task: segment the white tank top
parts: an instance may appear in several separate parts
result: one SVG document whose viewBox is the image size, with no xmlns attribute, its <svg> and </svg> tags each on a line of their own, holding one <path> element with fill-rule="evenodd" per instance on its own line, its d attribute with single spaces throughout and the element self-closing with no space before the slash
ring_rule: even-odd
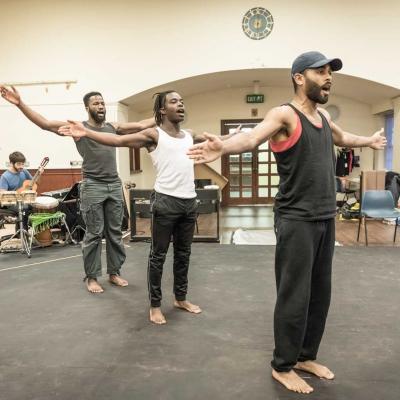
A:
<svg viewBox="0 0 400 400">
<path fill-rule="evenodd" d="M 155 166 L 157 174 L 154 188 L 156 192 L 180 198 L 195 198 L 196 196 L 194 181 L 194 162 L 188 157 L 187 152 L 189 148 L 193 145 L 193 139 L 191 134 L 181 129 L 185 136 L 182 138 L 174 138 L 160 128 L 156 127 L 159 135 L 157 147 L 150 154 L 154 166 Z"/>
</svg>

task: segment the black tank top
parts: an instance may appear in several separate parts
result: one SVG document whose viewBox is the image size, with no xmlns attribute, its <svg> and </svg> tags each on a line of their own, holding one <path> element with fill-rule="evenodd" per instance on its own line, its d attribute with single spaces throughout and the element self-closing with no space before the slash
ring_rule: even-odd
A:
<svg viewBox="0 0 400 400">
<path fill-rule="evenodd" d="M 320 112 L 323 127 L 318 127 L 312 124 L 305 115 L 290 104 L 286 104 L 294 110 L 299 117 L 302 128 L 300 137 L 294 145 L 285 151 L 274 153 L 280 178 L 279 190 L 276 196 L 274 211 L 284 218 L 309 221 L 329 219 L 336 216 L 335 163 L 334 146 L 331 128 L 327 120 Z"/>
</svg>

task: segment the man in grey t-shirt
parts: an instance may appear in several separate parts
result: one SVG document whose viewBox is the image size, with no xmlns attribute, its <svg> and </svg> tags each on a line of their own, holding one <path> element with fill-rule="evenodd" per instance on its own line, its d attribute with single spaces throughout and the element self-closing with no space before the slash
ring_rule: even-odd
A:
<svg viewBox="0 0 400 400">
<path fill-rule="evenodd" d="M 121 228 L 124 209 L 123 205 L 122 184 L 117 172 L 116 157 L 116 149 L 111 147 L 99 144 L 87 138 L 75 142 L 78 150 L 83 159 L 82 171 L 83 180 L 80 186 L 81 210 L 86 226 L 86 231 L 82 246 L 85 275 L 88 291 L 92 293 L 100 293 L 104 290 L 97 280 L 101 273 L 101 246 L 103 233 L 106 239 L 107 261 L 107 271 L 110 282 L 120 287 L 127 286 L 128 282 L 120 277 L 120 269 L 125 259 L 125 252 L 122 240 L 122 233 Z M 85 95 L 83 99 L 85 107 L 88 113 L 88 119 L 84 124 L 91 129 L 101 132 L 117 134 L 128 134 L 137 132 L 155 125 L 154 118 L 149 119 L 138 122 L 118 123 L 114 122 L 110 123 L 105 122 L 106 108 L 102 95 L 98 92 L 90 92 Z M 27 118 L 42 129 L 58 134 L 58 129 L 67 123 L 63 121 L 50 121 L 32 109 L 23 102 L 17 90 L 13 87 L 0 86 L 0 93 L 5 100 L 17 106 Z"/>
</svg>

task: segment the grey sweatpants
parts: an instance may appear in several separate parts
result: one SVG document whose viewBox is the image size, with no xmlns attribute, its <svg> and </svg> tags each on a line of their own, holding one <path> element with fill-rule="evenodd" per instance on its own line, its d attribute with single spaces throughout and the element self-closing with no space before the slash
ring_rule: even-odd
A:
<svg viewBox="0 0 400 400">
<path fill-rule="evenodd" d="M 124 209 L 122 186 L 119 180 L 113 183 L 104 183 L 86 179 L 80 185 L 81 212 L 86 225 L 86 232 L 82 242 L 82 247 L 85 275 L 89 278 L 95 278 L 101 275 L 101 255 L 103 232 L 106 242 L 107 270 L 108 274 L 119 274 L 126 257 L 124 246 L 122 240 L 122 224 Z"/>
</svg>

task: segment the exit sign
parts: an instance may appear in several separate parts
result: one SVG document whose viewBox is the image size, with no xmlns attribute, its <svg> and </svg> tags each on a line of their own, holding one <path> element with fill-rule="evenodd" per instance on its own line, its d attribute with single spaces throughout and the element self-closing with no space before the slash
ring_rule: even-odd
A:
<svg viewBox="0 0 400 400">
<path fill-rule="evenodd" d="M 250 94 L 246 95 L 246 102 L 249 103 L 263 103 L 264 101 L 264 95 L 262 94 Z"/>
</svg>

